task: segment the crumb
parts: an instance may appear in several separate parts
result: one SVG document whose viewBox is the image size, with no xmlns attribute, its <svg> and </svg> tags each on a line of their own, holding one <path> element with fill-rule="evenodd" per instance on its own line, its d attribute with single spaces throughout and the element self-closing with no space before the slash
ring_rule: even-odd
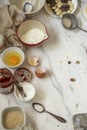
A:
<svg viewBox="0 0 87 130">
<path fill-rule="evenodd" d="M 76 108 L 78 108 L 79 104 L 78 102 L 76 105 Z"/>
<path fill-rule="evenodd" d="M 75 82 L 77 80 L 74 78 L 70 78 L 70 81 Z"/>
<path fill-rule="evenodd" d="M 60 63 L 63 63 L 63 61 L 60 61 Z"/>
<path fill-rule="evenodd" d="M 71 91 L 74 91 L 73 87 L 70 87 Z"/>
<path fill-rule="evenodd" d="M 71 64 L 71 61 L 68 61 L 68 64 Z"/>
<path fill-rule="evenodd" d="M 80 64 L 80 61 L 76 61 L 76 64 Z"/>
</svg>

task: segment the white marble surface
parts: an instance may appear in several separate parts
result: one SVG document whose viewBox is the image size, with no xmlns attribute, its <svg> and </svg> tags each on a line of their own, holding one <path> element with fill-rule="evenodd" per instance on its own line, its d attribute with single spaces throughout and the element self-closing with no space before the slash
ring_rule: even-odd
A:
<svg viewBox="0 0 87 130">
<path fill-rule="evenodd" d="M 39 57 L 41 62 L 40 66 L 44 67 L 46 68 L 48 72 L 46 77 L 42 79 L 37 78 L 34 73 L 35 68 L 31 67 L 28 65 L 26 59 L 25 62 L 22 66 L 28 67 L 32 71 L 33 75 L 33 79 L 32 79 L 31 83 L 35 85 L 36 91 L 36 95 L 34 99 L 30 102 L 25 103 L 17 101 L 14 95 L 14 93 L 7 95 L 0 94 L 0 116 L 4 108 L 17 105 L 23 107 L 27 116 L 29 116 L 32 123 L 35 129 L 36 130 L 43 130 L 41 129 L 48 130 L 74 130 L 73 126 L 72 119 L 73 114 L 87 112 L 87 101 L 86 103 L 87 97 L 87 33 L 81 31 L 77 29 L 72 31 L 67 30 L 62 27 L 61 23 L 61 19 L 51 17 L 45 13 L 44 9 L 36 16 L 31 19 L 35 19 L 39 20 L 45 24 L 47 28 L 49 36 L 49 39 L 42 44 L 41 46 L 33 47 L 27 47 L 25 52 L 26 58 L 27 60 L 28 56 L 35 56 Z M 40 114 L 35 112 L 33 109 L 31 104 L 37 101 L 43 103 L 46 108 L 50 111 L 65 118 L 68 122 L 65 124 L 61 123 L 46 113 Z M 80 7 L 79 5 L 79 12 L 77 11 L 75 15 L 79 18 L 79 23 L 83 28 L 87 29 L 87 20 L 85 20 L 82 16 L 81 9 L 82 11 L 82 6 Z M 70 81 L 71 77 L 77 79 L 74 82 Z M 0 68 L 4 67 L 0 58 Z M 0 130 L 4 130 L 3 129 L 0 122 Z M 80 64 L 76 64 L 76 61 L 80 61 Z M 68 64 L 68 61 L 71 61 L 71 64 Z M 15 70 L 11 70 L 12 72 Z"/>
</svg>

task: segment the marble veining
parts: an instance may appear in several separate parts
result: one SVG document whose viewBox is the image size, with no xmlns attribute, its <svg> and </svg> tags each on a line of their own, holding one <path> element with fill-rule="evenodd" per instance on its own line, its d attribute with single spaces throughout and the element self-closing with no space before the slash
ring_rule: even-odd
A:
<svg viewBox="0 0 87 130">
<path fill-rule="evenodd" d="M 35 129 L 38 130 L 44 129 L 45 130 L 74 130 L 73 126 L 72 119 L 73 114 L 87 112 L 87 101 L 86 103 L 87 97 L 87 42 L 86 44 L 87 38 L 87 33 L 85 33 L 77 29 L 72 31 L 64 29 L 61 23 L 61 19 L 57 18 L 54 18 L 46 14 L 45 10 L 43 9 L 38 15 L 31 19 L 38 19 L 42 22 L 44 23 L 47 28 L 49 39 L 42 44 L 41 46 L 33 47 L 27 47 L 25 52 L 26 58 L 26 59 L 30 56 L 35 56 L 39 57 L 41 62 L 39 66 L 45 67 L 47 70 L 47 75 L 45 78 L 41 79 L 37 78 L 34 73 L 35 68 L 28 65 L 27 60 L 26 60 L 22 66 L 27 67 L 32 71 L 33 77 L 31 82 L 35 85 L 36 90 L 36 94 L 35 98 L 31 101 L 26 103 L 20 102 L 15 98 L 14 93 L 7 95 L 0 94 L 0 116 L 2 112 L 2 111 L 5 107 L 9 107 L 11 106 L 18 105 L 24 108 L 26 115 L 29 116 Z M 51 111 L 52 112 L 63 117 L 67 120 L 67 124 L 63 124 L 58 121 L 50 116 L 46 113 L 40 114 L 35 112 L 31 106 L 32 102 L 37 102 L 35 101 L 43 103 L 47 110 Z M 80 20 L 82 24 L 82 27 L 87 28 L 86 20 L 82 18 L 81 9 L 83 8 L 80 8 L 76 15 Z M 0 68 L 5 67 L 2 63 L 1 58 L 0 59 Z M 0 130 L 3 130 L 1 124 L 0 122 Z M 71 78 L 76 79 L 73 81 L 71 81 Z M 12 73 L 13 72 L 15 71 L 11 69 Z"/>
</svg>

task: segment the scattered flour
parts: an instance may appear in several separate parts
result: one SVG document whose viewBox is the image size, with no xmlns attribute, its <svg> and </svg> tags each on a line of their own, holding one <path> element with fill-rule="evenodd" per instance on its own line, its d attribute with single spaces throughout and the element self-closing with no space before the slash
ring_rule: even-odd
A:
<svg viewBox="0 0 87 130">
<path fill-rule="evenodd" d="M 32 29 L 28 31 L 21 36 L 21 40 L 26 43 L 29 44 L 36 44 L 42 41 L 43 39 L 44 41 L 44 33 L 40 30 L 36 28 Z"/>
</svg>

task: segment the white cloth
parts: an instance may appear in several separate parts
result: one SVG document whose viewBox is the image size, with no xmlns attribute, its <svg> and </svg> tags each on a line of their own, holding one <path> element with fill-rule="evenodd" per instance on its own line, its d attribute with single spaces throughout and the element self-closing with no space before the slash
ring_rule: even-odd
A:
<svg viewBox="0 0 87 130">
<path fill-rule="evenodd" d="M 0 0 L 0 7 L 1 7 L 5 5 L 10 4 L 9 1 L 10 0 Z"/>
<path fill-rule="evenodd" d="M 0 7 L 0 33 L 5 37 L 6 41 L 5 43 L 7 43 L 7 45 L 20 47 L 22 49 L 24 48 L 22 44 L 18 39 L 16 34 L 15 27 L 19 25 L 25 18 L 25 16 L 22 11 L 21 11 L 14 5 L 12 5 L 8 4 L 8 0 L 7 2 L 5 1 L 3 2 L 2 3 L 3 6 Z"/>
</svg>

